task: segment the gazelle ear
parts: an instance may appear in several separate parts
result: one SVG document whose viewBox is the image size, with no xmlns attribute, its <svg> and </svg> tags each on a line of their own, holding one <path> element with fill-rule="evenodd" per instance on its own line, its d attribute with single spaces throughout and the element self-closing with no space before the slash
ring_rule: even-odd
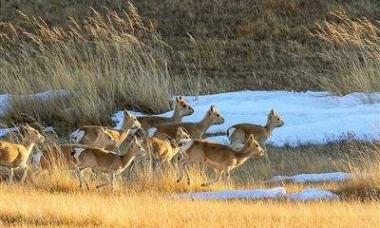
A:
<svg viewBox="0 0 380 228">
<path fill-rule="evenodd" d="M 182 97 L 176 97 L 176 101 L 177 103 L 180 102 L 181 98 Z"/>
<path fill-rule="evenodd" d="M 211 112 L 215 112 L 216 110 L 216 109 L 215 105 L 211 105 L 210 110 Z"/>
<path fill-rule="evenodd" d="M 270 114 L 274 114 L 274 110 L 272 109 L 271 108 Z"/>
<path fill-rule="evenodd" d="M 124 111 L 125 117 L 131 117 L 132 116 L 128 111 L 126 108 Z"/>
</svg>

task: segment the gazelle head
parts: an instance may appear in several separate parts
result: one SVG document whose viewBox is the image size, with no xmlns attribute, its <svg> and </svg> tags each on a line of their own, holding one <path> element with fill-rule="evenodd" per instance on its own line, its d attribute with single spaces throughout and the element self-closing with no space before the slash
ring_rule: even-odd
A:
<svg viewBox="0 0 380 228">
<path fill-rule="evenodd" d="M 175 140 L 179 146 L 181 146 L 183 142 L 191 140 L 191 137 L 183 127 L 179 127 L 177 130 L 176 136 L 176 140 Z"/>
<path fill-rule="evenodd" d="M 207 113 L 207 118 L 210 119 L 212 124 L 223 124 L 225 120 L 224 119 L 221 115 L 220 113 L 214 105 L 212 105 Z"/>
<path fill-rule="evenodd" d="M 284 125 L 284 121 L 282 120 L 281 116 L 272 109 L 268 115 L 267 125 L 266 126 L 273 128 L 271 129 L 278 127 L 280 127 Z"/>
<path fill-rule="evenodd" d="M 145 149 L 144 149 L 136 136 L 133 137 L 129 150 L 131 154 L 132 153 L 134 154 L 132 155 L 139 156 L 144 156 L 146 153 Z"/>
<path fill-rule="evenodd" d="M 32 143 L 30 142 L 38 143 L 42 143 L 45 141 L 45 137 L 40 134 L 37 130 L 28 125 L 23 125 L 19 127 L 19 131 L 21 132 L 24 137 L 25 142 Z"/>
<path fill-rule="evenodd" d="M 185 99 L 181 96 L 177 97 L 176 98 L 176 103 L 174 111 L 177 117 L 182 117 L 190 115 L 194 113 L 194 109 L 189 105 L 188 104 Z"/>
<path fill-rule="evenodd" d="M 97 142 L 94 144 L 99 143 L 102 147 L 109 148 L 114 148 L 114 149 L 118 147 L 118 143 L 111 133 L 106 129 L 103 129 L 103 131 L 105 138 L 103 140 L 105 140 L 105 142 Z M 99 139 L 101 140 L 103 139 Z"/>
<path fill-rule="evenodd" d="M 260 145 L 255 139 L 253 134 L 250 134 L 246 142 L 242 151 L 246 151 L 246 152 L 251 154 L 254 158 L 258 158 L 264 155 L 265 152 Z"/>
<path fill-rule="evenodd" d="M 134 115 L 130 114 L 127 110 L 124 110 L 124 118 L 123 129 L 128 129 L 137 128 L 141 127 L 141 124 Z"/>
</svg>

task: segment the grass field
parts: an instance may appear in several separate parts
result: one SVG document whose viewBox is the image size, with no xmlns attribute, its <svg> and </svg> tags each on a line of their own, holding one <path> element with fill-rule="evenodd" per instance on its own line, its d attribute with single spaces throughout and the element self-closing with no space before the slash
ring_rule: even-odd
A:
<svg viewBox="0 0 380 228">
<path fill-rule="evenodd" d="M 69 96 L 46 102 L 23 101 L 16 96 L 12 99 L 10 112 L 0 118 L 0 127 L 11 127 L 15 123 L 28 122 L 22 112 L 45 126 L 54 126 L 62 142 L 66 141 L 68 132 L 79 125 L 88 124 L 112 125 L 109 116 L 120 110 L 127 109 L 153 114 L 169 111 L 171 107 L 170 99 L 175 95 L 194 95 L 243 90 L 322 90 L 341 95 L 356 92 L 380 92 L 380 2 L 376 0 L 287 0 L 197 1 L 188 0 L 134 1 L 129 2 L 125 0 L 103 1 L 84 0 L 76 1 L 48 0 L 10 1 L 0 0 L 0 95 L 6 93 L 17 95 L 31 94 L 48 90 L 66 90 Z M 269 163 L 263 159 L 255 161 L 251 160 L 231 173 L 232 184 L 220 183 L 204 188 L 200 185 L 210 177 L 210 170 L 204 167 L 195 166 L 191 168 L 192 184 L 176 183 L 176 170 L 152 174 L 148 162 L 138 163 L 133 171 L 120 177 L 114 194 L 109 188 L 95 190 L 95 183 L 91 181 L 91 190 L 80 190 L 78 181 L 67 167 L 56 166 L 48 173 L 44 172 L 39 176 L 29 176 L 26 184 L 5 182 L 6 170 L 0 167 L 0 226 L 30 227 L 51 226 L 79 227 L 83 226 L 146 227 L 374 227 L 380 227 L 380 157 L 379 142 L 358 142 L 344 136 L 340 142 L 323 145 L 304 145 L 296 147 L 268 147 Z M 268 188 L 283 185 L 288 192 L 297 192 L 311 186 L 332 191 L 340 196 L 340 201 L 293 202 L 288 200 L 180 200 L 172 197 L 181 192 L 232 189 Z M 297 184 L 267 184 L 268 179 L 276 175 L 292 175 L 302 173 L 316 173 L 342 171 L 361 175 L 356 179 L 343 183 Z"/>
<path fill-rule="evenodd" d="M 118 193 L 114 195 L 106 192 L 79 192 L 61 193 L 45 191 L 39 191 L 29 187 L 1 185 L 0 196 L 1 200 L 0 209 L 0 220 L 4 225 L 33 226 L 47 225 L 52 226 L 97 226 L 172 227 L 221 227 L 225 226 L 254 227 L 356 227 L 378 227 L 380 223 L 379 213 L 380 207 L 379 202 L 360 202 L 356 201 L 340 202 L 313 202 L 309 203 L 280 201 L 196 201 L 171 199 L 169 194 L 163 194 L 151 193 L 147 194 L 125 193 Z"/>
<path fill-rule="evenodd" d="M 291 227 L 355 227 L 359 226 L 372 227 L 379 226 L 380 173 L 378 147 L 370 144 L 352 143 L 348 144 L 340 143 L 326 147 L 314 147 L 290 149 L 269 148 L 272 165 L 270 169 L 265 160 L 251 161 L 232 172 L 232 184 L 221 182 L 209 187 L 201 187 L 201 183 L 205 182 L 210 174 L 205 168 L 194 166 L 190 171 L 193 182 L 189 187 L 185 181 L 176 184 L 176 170 L 157 171 L 153 176 L 146 162 L 142 167 L 138 165 L 131 175 L 119 178 L 115 193 L 108 187 L 95 191 L 95 184 L 105 180 L 103 175 L 94 182 L 90 182 L 90 190 L 80 190 L 78 181 L 70 171 L 61 167 L 55 167 L 48 173 L 29 179 L 25 185 L 0 182 L 0 220 L 4 225 L 27 226 L 39 226 L 43 225 L 58 226 L 157 226 L 174 227 L 183 226 L 187 227 L 202 226 L 209 227 L 216 226 Z M 288 193 L 301 191 L 309 186 L 336 192 L 342 199 L 338 201 L 295 202 L 286 200 L 188 200 L 175 198 L 175 193 L 194 191 L 209 191 L 227 189 L 241 189 L 269 188 L 283 185 Z M 363 177 L 344 183 L 293 184 L 292 183 L 270 184 L 266 182 L 271 175 L 322 172 L 333 171 L 341 170 L 353 173 L 363 173 Z M 362 153 L 361 160 L 355 153 Z"/>
</svg>

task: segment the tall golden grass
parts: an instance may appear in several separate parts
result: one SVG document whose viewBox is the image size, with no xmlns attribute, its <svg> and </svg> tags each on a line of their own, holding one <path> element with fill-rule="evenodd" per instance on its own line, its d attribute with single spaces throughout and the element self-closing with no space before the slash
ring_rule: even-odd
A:
<svg viewBox="0 0 380 228">
<path fill-rule="evenodd" d="M 376 228 L 380 222 L 378 217 L 380 193 L 379 189 L 380 171 L 378 165 L 380 161 L 379 146 L 375 144 L 352 142 L 347 141 L 322 147 L 308 146 L 293 148 L 268 148 L 272 166 L 263 160 L 251 160 L 231 173 L 232 183 L 221 182 L 208 187 L 201 187 L 201 183 L 206 182 L 210 174 L 207 168 L 195 165 L 189 169 L 193 181 L 190 186 L 184 181 L 176 184 L 177 170 L 168 168 L 152 172 L 151 163 L 145 159 L 137 163 L 132 172 L 118 177 L 116 191 L 112 192 L 109 186 L 101 189 L 95 189 L 96 184 L 105 181 L 106 175 L 100 175 L 95 181 L 91 181 L 89 173 L 85 175 L 90 182 L 90 190 L 80 189 L 78 180 L 67 165 L 59 161 L 52 163 L 52 167 L 29 179 L 26 184 L 9 184 L 4 181 L 0 183 L 0 222 L 5 225 L 30 226 L 50 225 L 55 226 L 187 226 L 229 226 L 233 224 L 241 226 L 317 226 L 322 227 L 363 225 Z M 176 193 L 194 191 L 209 191 L 227 189 L 241 189 L 268 188 L 280 185 L 284 186 L 288 192 L 300 191 L 307 187 L 316 187 L 334 191 L 342 197 L 342 201 L 332 202 L 316 202 L 310 203 L 282 201 L 247 201 L 243 200 L 227 201 L 200 201 L 180 200 L 175 198 Z M 266 181 L 273 175 L 288 175 L 302 173 L 328 172 L 337 170 L 363 175 L 357 179 L 344 183 L 297 184 L 285 183 L 275 185 Z"/>
<path fill-rule="evenodd" d="M 37 119 L 63 119 L 67 122 L 107 122 L 106 116 L 110 116 L 115 110 L 123 108 L 130 108 L 151 113 L 163 112 L 170 109 L 169 99 L 175 94 L 184 93 L 197 93 L 197 79 L 188 80 L 186 76 L 173 80 L 168 71 L 168 66 L 170 48 L 164 43 L 152 24 L 144 23 L 134 7 L 130 4 L 129 11 L 120 15 L 112 11 L 108 11 L 103 15 L 93 10 L 91 15 L 83 23 L 71 19 L 69 27 L 60 27 L 50 26 L 42 19 L 20 13 L 27 26 L 23 27 L 15 25 L 10 22 L 2 23 L 2 28 L 4 32 L 0 34 L 0 47 L 2 51 L 0 55 L 0 74 L 1 80 L 0 93 L 27 94 L 48 90 L 64 89 L 69 92 L 70 98 L 50 104 L 43 104 L 37 103 L 29 104 L 14 102 L 14 112 L 18 113 L 23 112 L 34 114 Z M 75 116 L 66 115 L 65 109 L 74 110 Z"/>
<path fill-rule="evenodd" d="M 302 203 L 267 201 L 250 202 L 246 201 L 203 201 L 175 200 L 169 195 L 122 193 L 113 195 L 106 192 L 90 192 L 52 193 L 44 191 L 36 191 L 27 187 L 15 185 L 1 185 L 0 192 L 0 220 L 3 225 L 30 226 L 86 226 L 151 227 L 163 226 L 168 227 L 222 227 L 226 226 L 255 227 L 355 227 L 361 226 L 370 227 L 378 227 L 380 223 L 378 215 L 380 208 L 378 202 L 324 202 Z"/>
<path fill-rule="evenodd" d="M 332 14 L 338 22 L 330 22 L 326 21 L 320 24 L 316 32 L 312 32 L 312 35 L 323 41 L 321 49 L 318 54 L 330 69 L 322 73 L 314 72 L 314 75 L 310 74 L 306 74 L 309 80 L 324 90 L 331 91 L 341 94 L 346 94 L 352 92 L 369 92 L 378 91 L 380 87 L 380 74 L 378 73 L 380 69 L 380 21 L 372 22 L 364 18 L 355 20 L 351 20 L 347 15 L 341 12 L 337 12 Z"/>
<path fill-rule="evenodd" d="M 219 4 L 207 2 L 196 6 L 188 1 L 184 3 L 165 1 L 154 9 L 145 4 L 136 2 L 144 18 L 131 3 L 112 2 L 110 9 L 96 7 L 99 11 L 81 8 L 70 10 L 74 16 L 67 19 L 60 14 L 41 17 L 27 15 L 20 12 L 18 18 L 6 12 L 0 27 L 0 74 L 1 78 L 0 93 L 26 94 L 53 89 L 64 89 L 70 92 L 72 98 L 47 105 L 41 104 L 24 105 L 15 102 L 13 115 L 22 112 L 31 113 L 44 122 L 62 121 L 67 126 L 88 123 L 110 122 L 106 117 L 116 110 L 127 107 L 150 113 L 164 112 L 170 109 L 169 98 L 174 94 L 201 94 L 246 89 L 290 89 L 302 90 L 311 89 L 326 90 L 342 94 L 358 91 L 370 92 L 379 90 L 379 30 L 379 23 L 373 19 L 377 11 L 364 4 L 348 4 L 336 13 L 337 3 L 320 0 L 310 5 L 312 10 L 306 10 L 304 1 L 285 0 L 281 1 L 260 1 Z M 187 10 L 193 8 L 199 10 L 199 17 L 205 20 L 204 24 L 190 16 Z M 31 2 L 22 7 L 33 15 L 40 14 Z M 356 7 L 368 13 L 370 19 L 358 18 Z M 168 15 L 171 2 L 174 10 L 167 19 L 171 23 L 166 23 L 161 14 Z M 215 9 L 205 17 L 203 9 Z M 240 12 L 248 17 L 243 19 L 233 12 Z M 184 25 L 190 31 L 182 31 Z M 179 16 L 176 21 L 171 14 Z M 46 6 L 56 4 L 50 1 Z M 12 6 L 7 4 L 10 11 Z"/>
</svg>

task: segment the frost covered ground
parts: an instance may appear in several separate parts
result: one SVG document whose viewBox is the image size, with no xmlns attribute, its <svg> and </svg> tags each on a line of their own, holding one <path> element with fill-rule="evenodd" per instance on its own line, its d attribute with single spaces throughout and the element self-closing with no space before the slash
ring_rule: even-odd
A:
<svg viewBox="0 0 380 228">
<path fill-rule="evenodd" d="M 184 121 L 188 121 L 192 122 L 201 120 L 211 105 L 216 105 L 225 119 L 225 123 L 221 125 L 213 126 L 209 129 L 209 132 L 227 131 L 228 127 L 241 122 L 260 124 L 264 125 L 266 123 L 267 115 L 272 108 L 281 115 L 285 122 L 284 126 L 274 130 L 273 134 L 267 143 L 277 146 L 296 146 L 302 144 L 323 144 L 341 139 L 345 137 L 350 137 L 360 140 L 369 140 L 380 139 L 380 93 L 365 94 L 363 93 L 354 93 L 344 96 L 336 96 L 330 95 L 326 92 L 308 92 L 302 93 L 298 92 L 276 91 L 242 91 L 236 92 L 194 97 L 187 97 L 188 102 L 196 110 L 194 114 L 184 118 Z M 225 143 L 228 139 L 224 136 L 212 137 L 212 140 Z M 121 112 L 115 114 L 115 119 L 119 127 L 122 124 L 118 120 L 122 119 Z M 171 116 L 172 112 L 161 114 L 164 116 Z M 141 115 L 139 112 L 134 114 Z"/>
<path fill-rule="evenodd" d="M 332 192 L 326 190 L 313 188 L 307 188 L 302 191 L 294 193 L 287 193 L 285 187 L 274 187 L 276 188 L 266 189 L 242 190 L 216 191 L 212 192 L 202 192 L 188 193 L 178 194 L 176 197 L 179 199 L 220 199 L 224 200 L 229 199 L 279 199 L 300 200 L 304 201 L 317 200 L 335 200 L 339 199 L 339 196 Z"/>
<path fill-rule="evenodd" d="M 300 174 L 292 176 L 276 176 L 272 178 L 271 178 L 270 182 L 283 182 L 302 183 L 308 183 L 329 182 L 341 182 L 346 181 L 352 178 L 352 174 L 347 173 L 343 172 L 331 172 L 333 173 L 329 173 L 309 174 Z"/>
</svg>

